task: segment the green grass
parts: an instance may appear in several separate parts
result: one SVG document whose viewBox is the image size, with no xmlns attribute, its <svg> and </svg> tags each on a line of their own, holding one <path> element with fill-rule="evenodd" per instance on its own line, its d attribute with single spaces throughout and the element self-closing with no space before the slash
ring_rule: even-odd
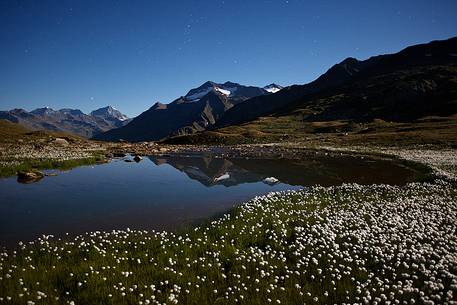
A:
<svg viewBox="0 0 457 305">
<path fill-rule="evenodd" d="M 402 206 L 409 214 L 408 203 L 415 204 L 414 213 L 423 209 L 424 213 L 437 208 L 443 202 L 457 202 L 456 187 L 448 184 L 433 185 L 417 185 L 402 188 L 381 186 L 324 188 L 316 187 L 307 191 L 276 194 L 254 199 L 216 220 L 178 234 L 126 230 L 107 233 L 91 233 L 65 241 L 44 238 L 31 245 L 23 245 L 15 252 L 6 252 L 1 256 L 0 285 L 0 296 L 11 304 L 24 304 L 28 299 L 40 304 L 64 304 L 73 301 L 77 304 L 146 304 L 147 299 L 152 304 L 174 304 L 172 294 L 182 304 L 264 304 L 280 302 L 284 304 L 340 304 L 346 302 L 360 302 L 361 295 L 356 291 L 360 283 L 371 283 L 372 273 L 382 278 L 393 276 L 386 273 L 383 264 L 395 266 L 395 255 L 392 264 L 388 259 L 381 264 L 379 256 L 380 248 L 366 248 L 371 242 L 369 238 L 364 242 L 363 237 L 345 232 L 358 232 L 380 224 L 376 218 L 387 209 L 394 209 L 399 218 Z M 322 234 L 321 229 L 344 213 L 348 216 L 341 232 L 332 239 L 340 248 L 333 248 L 331 235 Z M 385 243 L 386 247 L 396 243 L 403 248 L 407 245 L 391 236 Z M 427 227 L 419 242 L 425 242 L 428 248 L 436 246 L 434 241 L 426 241 Z M 316 258 L 316 262 L 304 267 L 303 257 Z M 401 301 L 410 299 L 412 295 L 407 293 L 396 297 Z M 420 286 L 426 278 L 422 276 L 413 282 Z M 401 266 L 395 270 L 399 276 L 406 271 Z M 388 295 L 396 290 L 391 287 L 383 292 Z M 335 278 L 334 268 L 340 269 L 339 278 Z M 38 300 L 38 291 L 47 295 Z M 305 242 L 302 236 L 312 236 Z M 340 257 L 334 253 L 348 253 Z M 363 259 L 363 266 L 356 262 Z M 446 246 L 452 251 L 453 244 Z M 372 295 L 381 295 L 379 290 Z M 345 259 L 348 254 L 353 260 Z M 446 289 L 450 283 L 444 282 Z"/>
<path fill-rule="evenodd" d="M 33 169 L 38 170 L 51 169 L 68 170 L 79 166 L 95 164 L 105 159 L 104 155 L 100 154 L 94 154 L 94 156 L 87 158 L 66 160 L 44 159 L 37 159 L 19 160 L 20 164 L 13 165 L 7 166 L 0 166 L 0 177 L 5 177 L 12 176 L 16 175 L 18 171 L 28 171 Z"/>
</svg>

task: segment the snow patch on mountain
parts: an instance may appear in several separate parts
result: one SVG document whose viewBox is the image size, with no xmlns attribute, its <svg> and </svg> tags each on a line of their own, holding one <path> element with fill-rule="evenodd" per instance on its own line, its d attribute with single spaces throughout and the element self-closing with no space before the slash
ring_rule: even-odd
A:
<svg viewBox="0 0 457 305">
<path fill-rule="evenodd" d="M 268 92 L 273 93 L 275 93 L 281 90 L 282 88 L 283 90 L 283 87 L 279 85 L 273 83 L 273 84 L 268 85 L 263 88 L 265 90 Z"/>
<path fill-rule="evenodd" d="M 277 88 L 268 88 L 266 89 L 265 90 L 271 93 L 275 93 L 281 90 Z"/>
<path fill-rule="evenodd" d="M 231 91 L 227 90 L 217 87 L 214 88 L 214 89 L 219 92 L 227 96 L 230 96 L 231 95 Z"/>
</svg>

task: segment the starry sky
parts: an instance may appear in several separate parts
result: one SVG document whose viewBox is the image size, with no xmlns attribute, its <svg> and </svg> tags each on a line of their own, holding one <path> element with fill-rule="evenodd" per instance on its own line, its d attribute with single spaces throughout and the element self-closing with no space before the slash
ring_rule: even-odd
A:
<svg viewBox="0 0 457 305">
<path fill-rule="evenodd" d="M 373 55 L 396 52 L 409 45 L 457 36 L 457 0 L 307 1 L 293 0 L 247 1 L 188 0 L 120 1 L 86 0 L 26 1 L 0 0 L 0 111 L 15 108 L 32 109 L 45 106 L 55 108 L 78 108 L 86 112 L 107 105 L 112 105 L 131 117 L 137 115 L 158 101 L 168 103 L 208 80 L 219 82 L 232 81 L 247 85 L 264 86 L 273 82 L 283 85 L 302 84 L 313 80 L 334 64 L 349 56 L 365 59 Z"/>
</svg>

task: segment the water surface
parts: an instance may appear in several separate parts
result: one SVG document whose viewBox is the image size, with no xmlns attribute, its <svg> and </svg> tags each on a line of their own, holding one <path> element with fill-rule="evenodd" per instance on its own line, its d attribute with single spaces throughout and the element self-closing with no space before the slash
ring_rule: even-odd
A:
<svg viewBox="0 0 457 305">
<path fill-rule="evenodd" d="M 57 176 L 47 177 L 33 184 L 21 184 L 14 178 L 0 179 L 0 246 L 11 246 L 20 241 L 27 241 L 35 239 L 43 234 L 51 234 L 58 236 L 72 235 L 90 231 L 120 229 L 175 230 L 198 222 L 228 210 L 235 205 L 256 196 L 270 192 L 291 189 L 299 189 L 305 186 L 318 185 L 338 185 L 345 182 L 355 182 L 365 184 L 378 183 L 401 184 L 414 180 L 417 174 L 414 170 L 393 162 L 354 157 L 333 158 L 320 155 L 312 156 L 303 160 L 233 159 L 216 158 L 210 155 L 195 155 L 191 156 L 166 156 L 146 158 L 138 163 L 128 163 L 119 158 L 107 164 L 79 167 L 67 172 L 58 172 Z M 264 181 L 269 177 L 274 177 L 279 181 L 275 183 Z"/>
</svg>

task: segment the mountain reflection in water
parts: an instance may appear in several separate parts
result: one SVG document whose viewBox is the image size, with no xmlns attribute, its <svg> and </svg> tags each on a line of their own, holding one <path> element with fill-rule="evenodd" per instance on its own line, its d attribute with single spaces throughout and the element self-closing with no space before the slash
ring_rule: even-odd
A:
<svg viewBox="0 0 457 305">
<path fill-rule="evenodd" d="M 263 182 L 269 184 L 267 178 L 273 177 L 286 184 L 300 186 L 323 185 L 323 186 L 338 185 L 344 183 L 357 183 L 362 184 L 383 183 L 400 185 L 414 180 L 417 172 L 403 165 L 387 160 L 374 160 L 361 157 L 348 156 L 332 157 L 324 155 L 312 155 L 308 158 L 299 160 L 283 159 L 262 159 L 228 158 L 217 157 L 209 155 L 173 156 L 152 156 L 148 158 L 156 165 L 168 164 L 187 175 L 191 179 L 196 180 L 206 186 L 222 185 L 228 187 L 246 183 Z"/>
</svg>

